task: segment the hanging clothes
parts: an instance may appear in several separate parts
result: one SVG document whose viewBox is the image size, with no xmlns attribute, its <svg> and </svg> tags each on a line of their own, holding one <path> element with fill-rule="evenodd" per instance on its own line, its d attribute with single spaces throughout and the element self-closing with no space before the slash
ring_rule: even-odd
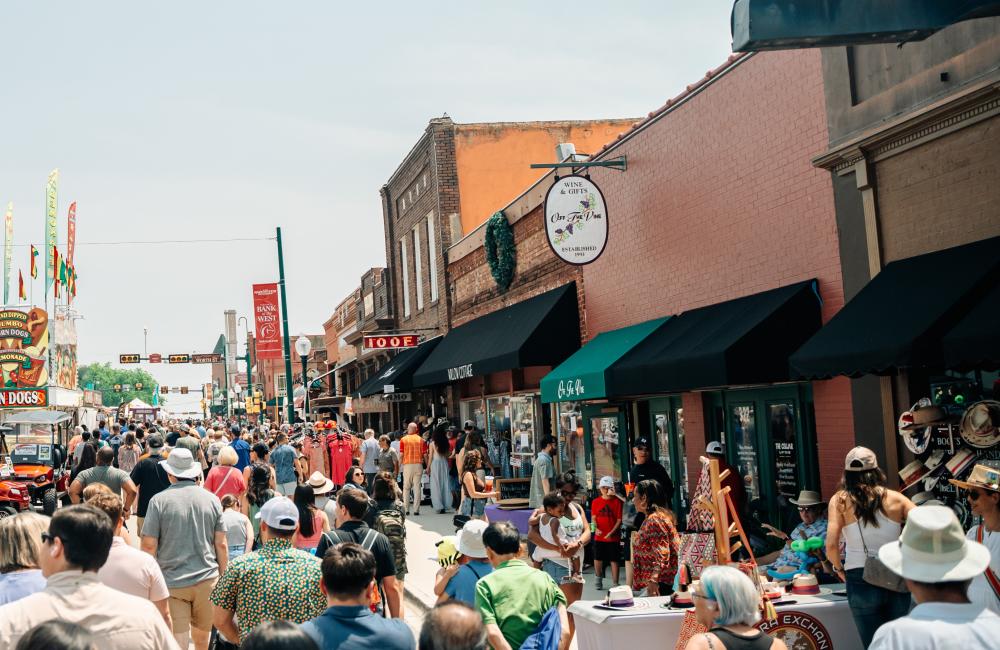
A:
<svg viewBox="0 0 1000 650">
<path fill-rule="evenodd" d="M 328 434 L 326 442 L 329 453 L 330 478 L 337 487 L 341 487 L 348 470 L 353 465 L 354 447 L 351 434 L 339 431 L 334 434 Z"/>
</svg>

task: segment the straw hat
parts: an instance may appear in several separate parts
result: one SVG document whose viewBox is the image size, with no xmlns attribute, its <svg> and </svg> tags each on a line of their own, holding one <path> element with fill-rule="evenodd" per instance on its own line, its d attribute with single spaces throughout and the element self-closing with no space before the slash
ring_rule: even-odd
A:
<svg viewBox="0 0 1000 650">
<path fill-rule="evenodd" d="M 918 403 L 909 412 L 911 416 L 911 421 L 899 428 L 903 430 L 912 430 L 925 428 L 932 425 L 953 422 L 955 419 L 948 415 L 944 409 L 936 405 L 922 405 Z"/>
<path fill-rule="evenodd" d="M 1000 470 L 994 468 L 987 465 L 976 464 L 966 481 L 951 479 L 950 483 L 964 489 L 977 488 L 981 488 L 1000 492 Z"/>
<path fill-rule="evenodd" d="M 332 481 L 323 475 L 318 471 L 314 471 L 306 482 L 309 487 L 313 488 L 314 494 L 320 495 L 328 493 L 333 489 L 334 485 Z"/>
<path fill-rule="evenodd" d="M 964 413 L 961 423 L 961 436 L 966 442 L 974 447 L 981 448 L 991 447 L 1000 441 L 1000 402 L 989 400 L 972 404 Z"/>
<path fill-rule="evenodd" d="M 879 549 L 878 557 L 890 570 L 903 577 L 917 582 L 930 583 L 965 581 L 983 573 L 990 563 L 990 551 L 983 545 L 967 539 L 960 523 L 952 510 L 943 506 L 926 505 L 911 510 L 899 540 L 887 543 Z"/>
</svg>

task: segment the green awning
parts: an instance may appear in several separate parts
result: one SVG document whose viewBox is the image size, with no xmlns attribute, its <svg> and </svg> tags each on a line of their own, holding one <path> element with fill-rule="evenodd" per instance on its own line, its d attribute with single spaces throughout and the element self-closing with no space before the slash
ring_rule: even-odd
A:
<svg viewBox="0 0 1000 650">
<path fill-rule="evenodd" d="M 628 327 L 601 333 L 545 376 L 541 381 L 542 401 L 546 403 L 571 400 L 601 399 L 608 395 L 608 381 L 607 370 L 619 359 L 669 320 L 668 316 L 641 323 Z"/>
</svg>

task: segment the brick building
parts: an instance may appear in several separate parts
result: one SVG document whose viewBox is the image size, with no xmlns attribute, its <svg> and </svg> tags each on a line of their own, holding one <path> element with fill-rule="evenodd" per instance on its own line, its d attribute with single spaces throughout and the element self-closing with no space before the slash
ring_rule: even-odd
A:
<svg viewBox="0 0 1000 650">
<path fill-rule="evenodd" d="M 765 519 L 781 525 L 793 513 L 786 500 L 802 489 L 818 489 L 830 496 L 839 477 L 837 463 L 819 464 L 818 459 L 842 457 L 855 441 L 848 380 L 790 382 L 788 356 L 844 303 L 831 179 L 809 163 L 827 145 L 821 56 L 815 51 L 735 56 L 597 153 L 597 161 L 627 156 L 627 172 L 598 168 L 588 170 L 606 198 L 609 236 L 603 256 L 583 268 L 586 346 L 542 381 L 543 400 L 556 404 L 563 466 L 573 466 L 592 486 L 602 474 L 626 481 L 631 463 L 631 441 L 642 435 L 652 440 L 653 453 L 675 480 L 674 506 L 683 514 L 707 443 L 718 439 L 744 478 L 749 501 Z"/>
</svg>

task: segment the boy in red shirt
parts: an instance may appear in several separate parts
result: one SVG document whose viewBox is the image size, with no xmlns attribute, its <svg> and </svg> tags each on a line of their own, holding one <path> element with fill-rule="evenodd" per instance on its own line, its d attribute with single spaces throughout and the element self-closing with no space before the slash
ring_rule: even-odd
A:
<svg viewBox="0 0 1000 650">
<path fill-rule="evenodd" d="M 621 551 L 620 547 L 623 504 L 623 500 L 615 493 L 614 482 L 612 476 L 603 476 L 599 482 L 600 495 L 593 500 L 591 506 L 591 520 L 595 525 L 594 538 L 595 542 L 594 563 L 597 590 L 603 590 L 604 566 L 605 562 L 610 562 L 613 586 L 619 586 Z"/>
</svg>

